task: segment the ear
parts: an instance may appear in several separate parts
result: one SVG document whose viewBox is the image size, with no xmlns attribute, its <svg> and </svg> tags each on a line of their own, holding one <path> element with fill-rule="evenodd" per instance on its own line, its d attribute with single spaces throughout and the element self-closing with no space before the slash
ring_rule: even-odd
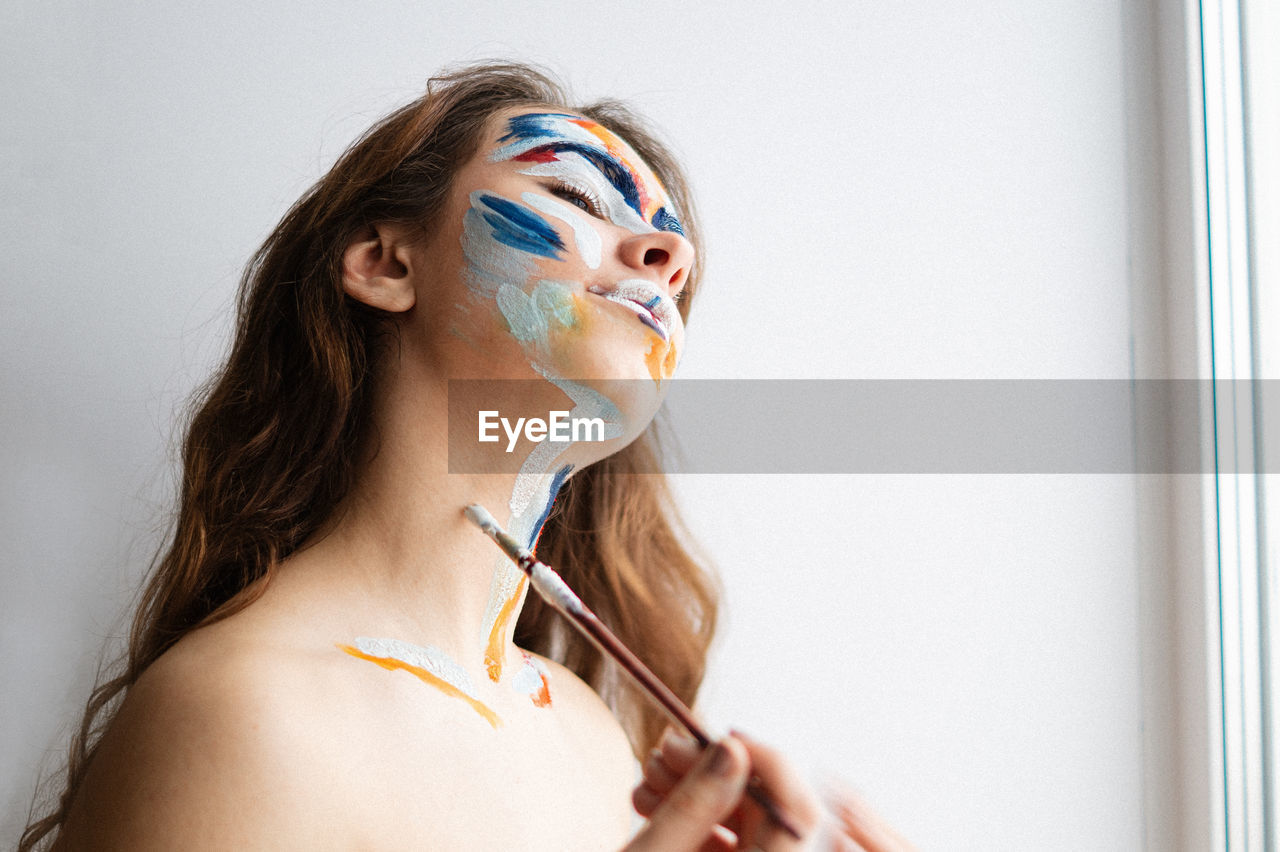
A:
<svg viewBox="0 0 1280 852">
<path fill-rule="evenodd" d="M 414 306 L 416 299 L 416 292 L 413 286 L 411 261 L 414 260 L 407 234 L 393 226 L 383 223 L 369 226 L 355 236 L 344 250 L 342 264 L 343 287 L 347 294 L 364 304 L 390 312 L 403 312 Z"/>
</svg>

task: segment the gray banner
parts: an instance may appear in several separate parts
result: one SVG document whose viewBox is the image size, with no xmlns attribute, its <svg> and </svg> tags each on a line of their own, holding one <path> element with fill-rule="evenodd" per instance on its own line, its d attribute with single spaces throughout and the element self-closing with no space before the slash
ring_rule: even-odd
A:
<svg viewBox="0 0 1280 852">
<path fill-rule="evenodd" d="M 668 427 L 664 435 L 664 471 L 678 473 L 1136 473 L 1279 472 L 1280 429 L 1257 416 L 1259 448 L 1271 447 L 1271 470 L 1255 459 L 1255 447 L 1229 448 L 1213 434 L 1213 409 L 1251 401 L 1254 410 L 1280 420 L 1280 381 L 1212 382 L 1189 380 L 672 380 L 659 419 Z M 503 399 L 528 398 L 527 383 L 450 381 L 450 471 L 459 473 L 487 471 L 467 470 L 468 442 L 476 440 L 475 407 L 502 410 Z M 520 459 L 511 459 L 510 470 L 518 469 Z"/>
</svg>

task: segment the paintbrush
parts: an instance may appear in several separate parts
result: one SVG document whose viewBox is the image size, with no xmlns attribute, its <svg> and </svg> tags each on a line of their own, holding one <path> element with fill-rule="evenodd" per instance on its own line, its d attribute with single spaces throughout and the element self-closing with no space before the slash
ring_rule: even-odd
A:
<svg viewBox="0 0 1280 852">
<path fill-rule="evenodd" d="M 531 551 L 520 544 L 500 526 L 489 512 L 477 503 L 465 507 L 464 514 L 495 542 L 529 578 L 530 584 L 546 602 L 568 619 L 575 627 L 604 653 L 613 658 L 622 668 L 667 714 L 671 719 L 686 730 L 704 750 L 713 741 L 690 710 L 672 690 L 663 682 L 601 622 L 554 570 L 534 557 Z M 747 783 L 746 792 L 778 827 L 797 840 L 801 839 L 800 834 L 765 790 L 759 778 L 753 775 Z"/>
</svg>

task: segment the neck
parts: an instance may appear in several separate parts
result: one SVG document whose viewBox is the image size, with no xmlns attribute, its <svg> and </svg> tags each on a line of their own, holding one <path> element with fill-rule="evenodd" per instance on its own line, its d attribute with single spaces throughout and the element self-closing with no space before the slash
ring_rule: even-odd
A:
<svg viewBox="0 0 1280 852">
<path fill-rule="evenodd" d="M 463 507 L 474 502 L 484 506 L 518 540 L 531 547 L 564 476 L 563 458 L 529 456 L 519 473 L 450 473 L 448 469 L 448 425 L 447 384 L 421 375 L 410 381 L 393 381 L 376 408 L 378 444 L 353 488 L 326 530 L 294 560 L 295 575 L 308 572 L 335 591 L 333 600 L 361 601 L 342 617 L 355 635 L 334 637 L 335 642 L 351 642 L 360 637 L 399 640 L 438 650 L 463 668 L 474 682 L 499 680 L 515 658 L 514 629 L 527 592 L 523 575 L 494 543 L 463 516 Z"/>
</svg>

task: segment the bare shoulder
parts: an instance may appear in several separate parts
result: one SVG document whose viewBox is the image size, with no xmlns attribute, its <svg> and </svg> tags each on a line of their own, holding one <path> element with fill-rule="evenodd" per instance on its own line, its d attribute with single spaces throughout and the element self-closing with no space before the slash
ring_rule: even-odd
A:
<svg viewBox="0 0 1280 852">
<path fill-rule="evenodd" d="M 555 701 L 567 708 L 571 722 L 587 747 L 598 756 L 607 758 L 601 764 L 617 767 L 616 775 L 629 789 L 635 779 L 637 765 L 627 736 L 614 713 L 594 689 L 566 667 L 552 660 L 540 656 L 536 658 L 547 667 Z"/>
<path fill-rule="evenodd" d="M 273 848 L 307 842 L 323 820 L 317 820 L 317 778 L 334 777 L 325 768 L 322 728 L 317 728 L 314 688 L 290 654 L 240 641 L 232 632 L 196 631 L 152 664 L 131 688 L 104 737 L 68 817 L 60 848 L 233 848 L 244 849 Z"/>
</svg>

